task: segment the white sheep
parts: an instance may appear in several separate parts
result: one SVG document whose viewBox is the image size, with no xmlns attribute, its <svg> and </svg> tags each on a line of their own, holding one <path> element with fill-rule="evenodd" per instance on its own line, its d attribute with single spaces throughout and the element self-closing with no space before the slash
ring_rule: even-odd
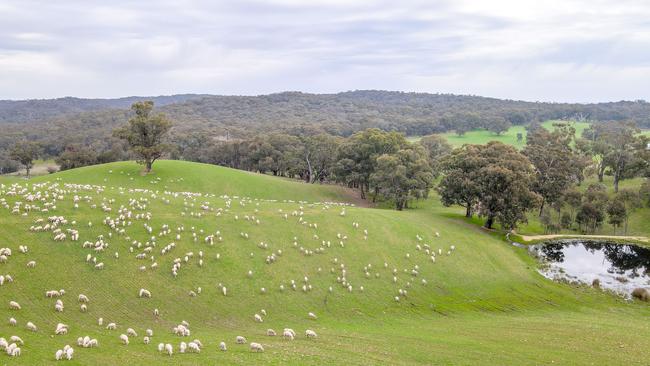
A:
<svg viewBox="0 0 650 366">
<path fill-rule="evenodd" d="M 56 351 L 55 356 L 55 360 L 57 360 L 57 361 L 62 359 L 64 354 L 64 351 L 60 349 Z"/>
<path fill-rule="evenodd" d="M 172 356 L 173 352 L 173 346 L 170 344 L 166 344 L 165 347 L 165 352 L 170 356 Z"/>
<path fill-rule="evenodd" d="M 126 330 L 127 336 L 132 337 L 137 337 L 137 334 L 134 329 L 130 328 L 126 328 L 128 329 Z"/>
<path fill-rule="evenodd" d="M 147 336 L 146 335 L 143 339 L 144 344 L 147 345 L 150 343 L 150 338 Z"/>
<path fill-rule="evenodd" d="M 190 342 L 187 344 L 187 348 L 190 353 L 200 353 L 200 346 L 195 342 Z"/>
<path fill-rule="evenodd" d="M 294 340 L 295 335 L 293 331 L 290 329 L 284 329 L 283 334 L 283 338 L 286 339 L 290 340 Z"/>
<path fill-rule="evenodd" d="M 314 330 L 307 329 L 305 332 L 306 337 L 309 338 L 316 338 L 317 336 L 316 332 L 312 331 Z"/>
<path fill-rule="evenodd" d="M 9 304 L 9 308 L 12 310 L 21 310 L 21 307 L 19 303 L 15 301 L 10 301 Z"/>
<path fill-rule="evenodd" d="M 12 326 L 16 326 L 17 324 L 17 323 L 16 319 L 12 317 L 12 318 L 9 319 L 9 324 Z"/>
<path fill-rule="evenodd" d="M 11 336 L 9 341 L 12 342 L 19 343 L 20 345 L 24 345 L 24 341 L 18 336 L 14 336 L 16 335 L 12 336 Z"/>
<path fill-rule="evenodd" d="M 227 351 L 227 347 L 225 342 L 221 341 L 223 342 L 220 342 L 219 347 L 221 351 Z"/>
<path fill-rule="evenodd" d="M 264 352 L 264 349 L 262 345 L 258 343 L 254 342 L 251 342 L 250 345 L 250 350 L 254 352 Z"/>
<path fill-rule="evenodd" d="M 79 302 L 83 303 L 87 303 L 89 302 L 89 298 L 87 296 L 83 294 L 79 294 L 78 299 Z"/>
<path fill-rule="evenodd" d="M 146 331 L 145 332 L 148 337 L 152 337 L 153 335 L 153 330 L 151 329 L 146 329 Z"/>
<path fill-rule="evenodd" d="M 37 328 L 34 323 L 30 322 L 27 322 L 26 326 L 28 330 L 35 332 L 37 331 Z"/>
<path fill-rule="evenodd" d="M 309 318 L 313 320 L 316 320 L 318 318 L 313 312 L 309 312 L 308 315 Z"/>
<path fill-rule="evenodd" d="M 27 263 L 27 267 L 30 268 L 35 268 L 36 264 L 36 261 L 32 261 L 34 260 L 30 261 Z"/>
<path fill-rule="evenodd" d="M 262 323 L 263 321 L 262 317 L 258 314 L 254 314 L 254 320 L 257 322 Z"/>
<path fill-rule="evenodd" d="M 122 333 L 119 337 L 119 338 L 124 345 L 128 345 L 129 343 L 129 339 L 127 335 L 123 334 Z"/>
<path fill-rule="evenodd" d="M 276 332 L 272 329 L 268 328 L 270 329 L 267 329 L 267 336 L 276 336 Z"/>
<path fill-rule="evenodd" d="M 151 293 L 150 291 L 143 288 L 142 287 L 139 291 L 139 297 L 142 298 L 151 298 Z"/>
<path fill-rule="evenodd" d="M 109 323 L 106 328 L 106 329 L 111 330 L 116 330 L 117 326 L 116 323 Z"/>
<path fill-rule="evenodd" d="M 163 352 L 165 347 L 165 344 L 163 343 L 159 343 L 158 346 L 158 350 L 159 352 Z"/>
<path fill-rule="evenodd" d="M 179 345 L 179 353 L 185 353 L 185 352 L 187 348 L 187 344 L 185 342 L 181 342 Z"/>
<path fill-rule="evenodd" d="M 236 343 L 239 344 L 246 344 L 247 342 L 246 338 L 242 336 L 237 336 L 236 339 Z"/>
<path fill-rule="evenodd" d="M 66 353 L 66 357 L 69 361 L 70 360 L 73 358 L 74 349 L 70 347 L 70 348 L 67 349 L 65 353 Z"/>
<path fill-rule="evenodd" d="M 82 312 L 86 312 L 87 310 L 87 305 L 85 304 L 81 304 L 80 307 L 80 311 Z"/>
</svg>

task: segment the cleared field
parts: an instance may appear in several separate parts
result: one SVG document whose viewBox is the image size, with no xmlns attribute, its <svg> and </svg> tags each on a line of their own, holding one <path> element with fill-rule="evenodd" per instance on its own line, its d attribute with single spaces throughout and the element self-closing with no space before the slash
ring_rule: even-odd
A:
<svg viewBox="0 0 650 366">
<path fill-rule="evenodd" d="M 615 365 L 646 364 L 650 356 L 650 307 L 642 303 L 625 301 L 594 289 L 550 282 L 537 273 L 536 264 L 523 249 L 512 247 L 492 233 L 485 232 L 458 218 L 458 208 L 443 208 L 434 197 L 405 212 L 349 206 L 350 192 L 338 187 L 310 185 L 202 164 L 162 160 L 154 166 L 154 174 L 141 176 L 136 163 L 124 162 L 83 168 L 25 180 L 0 176 L 0 247 L 12 248 L 12 254 L 0 269 L 15 280 L 0 287 L 0 337 L 19 336 L 24 340 L 21 358 L 2 356 L 7 364 L 54 364 L 54 352 L 69 343 L 75 347 L 75 357 L 67 364 L 334 364 L 357 365 L 386 364 L 610 364 Z M 67 236 L 63 241 L 53 241 L 53 230 L 30 231 L 31 226 L 43 226 L 54 214 L 68 220 L 59 226 Z M 46 290 L 66 289 L 64 312 L 54 311 L 55 299 L 45 297 Z M 293 328 L 298 333 L 295 341 L 266 336 L 267 329 Z M 178 353 L 179 344 L 198 338 L 204 343 L 201 353 Z M 247 346 L 234 344 L 237 334 L 264 345 L 265 353 L 252 353 Z M 172 328 L 184 320 L 190 323 L 191 338 L 172 335 Z M 87 335 L 100 341 L 97 348 L 76 347 L 77 338 Z M 131 327 L 139 333 L 125 347 L 117 337 Z M 173 344 L 175 352 L 171 358 L 156 351 L 159 342 Z M 87 312 L 81 312 L 76 295 L 85 293 L 90 299 Z M 53 335 L 58 322 L 69 325 L 68 335 Z M 147 327 L 155 332 L 150 345 L 145 345 L 142 338 Z M 140 288 L 151 290 L 152 298 L 137 298 Z M 303 335 L 306 329 L 314 330 L 319 337 L 310 340 Z M 9 310 L 8 301 L 19 301 L 22 310 Z M 37 333 L 26 330 L 28 320 L 39 326 Z M 171 272 L 176 257 L 181 261 L 176 277 Z M 69 229 L 78 230 L 79 241 L 71 241 Z M 92 249 L 100 238 L 106 245 L 103 250 Z M 218 350 L 220 340 L 229 344 L 226 353 Z M 264 308 L 263 324 L 253 320 Z M 107 323 L 115 321 L 118 330 L 106 330 Z M 175 247 L 163 254 L 161 249 L 173 242 Z M 26 254 L 18 252 L 19 245 L 29 246 Z M 91 257 L 105 266 L 96 270 Z M 6 322 L 11 316 L 18 321 L 15 327 Z M 313 312 L 319 317 L 311 320 L 306 313 Z M 228 287 L 226 297 L 219 284 Z M 25 265 L 35 260 L 34 269 Z M 93 247 L 82 247 L 87 240 Z"/>
</svg>

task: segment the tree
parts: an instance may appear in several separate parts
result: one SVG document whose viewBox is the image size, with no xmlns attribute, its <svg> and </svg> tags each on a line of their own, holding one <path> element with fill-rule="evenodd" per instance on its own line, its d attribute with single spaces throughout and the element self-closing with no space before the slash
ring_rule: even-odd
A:
<svg viewBox="0 0 650 366">
<path fill-rule="evenodd" d="M 482 157 L 485 161 L 484 165 L 478 172 L 480 191 L 479 199 L 480 205 L 479 213 L 486 218 L 485 227 L 491 229 L 495 221 L 499 222 L 504 229 L 510 230 L 515 228 L 519 222 L 527 222 L 526 212 L 536 206 L 541 197 L 530 189 L 535 177 L 534 171 L 529 160 L 513 147 L 499 142 L 490 142 L 483 148 Z"/>
<path fill-rule="evenodd" d="M 442 159 L 446 156 L 452 151 L 453 147 L 449 144 L 445 138 L 439 135 L 429 135 L 421 138 L 419 144 L 423 146 L 427 153 L 428 160 L 431 167 L 433 176 L 437 178 L 440 173 Z"/>
<path fill-rule="evenodd" d="M 465 216 L 469 218 L 473 216 L 474 208 L 478 203 L 480 192 L 479 178 L 478 174 L 484 163 L 481 157 L 481 153 L 482 149 L 481 145 L 465 145 L 455 149 L 441 161 L 441 169 L 443 177 L 436 189 L 440 195 L 441 202 L 446 206 L 459 205 L 465 208 Z"/>
<path fill-rule="evenodd" d="M 393 200 L 398 211 L 408 207 L 408 200 L 413 199 L 426 198 L 431 187 L 433 176 L 427 160 L 426 153 L 422 147 L 418 146 L 413 146 L 398 151 L 394 154 L 384 154 L 377 159 L 377 166 L 375 171 L 371 176 L 371 182 L 373 186 L 379 187 L 379 193 L 388 198 Z"/>
<path fill-rule="evenodd" d="M 584 202 L 580 207 L 576 216 L 576 221 L 580 226 L 581 230 L 584 232 L 591 233 L 595 232 L 597 228 L 599 228 L 604 220 L 605 216 L 603 207 L 602 207 L 590 202 Z"/>
<path fill-rule="evenodd" d="M 636 153 L 639 148 L 639 141 L 635 135 L 640 131 L 632 125 L 624 124 L 619 128 L 609 132 L 604 135 L 604 139 L 610 146 L 609 150 L 603 157 L 603 165 L 611 170 L 614 180 L 614 192 L 618 192 L 620 180 L 634 176 L 638 171 L 639 166 L 634 164 Z M 637 169 L 632 169 L 636 166 Z"/>
<path fill-rule="evenodd" d="M 571 145 L 576 131 L 566 124 L 557 124 L 553 132 L 541 127 L 529 133 L 527 137 L 527 144 L 522 153 L 533 163 L 535 170 L 535 180 L 532 187 L 542 198 L 539 210 L 540 216 L 546 203 L 553 204 L 569 186 L 578 181 L 578 176 L 582 175 L 582 166 Z"/>
<path fill-rule="evenodd" d="M 60 167 L 60 171 L 96 164 L 97 162 L 97 155 L 94 150 L 78 145 L 68 145 L 62 153 L 56 158 L 56 162 Z"/>
<path fill-rule="evenodd" d="M 639 190 L 639 196 L 641 201 L 646 207 L 650 207 L 650 180 L 646 180 L 641 186 Z"/>
<path fill-rule="evenodd" d="M 319 134 L 314 136 L 308 136 L 303 139 L 304 147 L 301 156 L 303 157 L 306 167 L 305 181 L 309 183 L 313 183 L 322 181 L 330 175 L 336 161 L 336 151 L 341 142 L 341 138 L 326 134 Z"/>
<path fill-rule="evenodd" d="M 617 197 L 616 199 L 612 200 L 609 204 L 607 208 L 608 220 L 609 223 L 614 226 L 614 234 L 616 234 L 616 228 L 619 228 L 622 224 L 627 222 L 628 214 L 625 204 L 621 198 Z"/>
<path fill-rule="evenodd" d="M 334 168 L 336 180 L 345 183 L 349 186 L 360 190 L 360 196 L 365 199 L 367 193 L 370 189 L 370 176 L 375 170 L 378 157 L 384 154 L 392 154 L 408 144 L 405 138 L 402 134 L 395 132 L 386 132 L 379 129 L 373 128 L 354 134 L 339 146 L 338 152 L 337 163 Z M 375 186 L 375 195 L 373 201 L 377 196 L 379 187 Z"/>
<path fill-rule="evenodd" d="M 502 117 L 498 117 L 488 123 L 487 122 L 486 128 L 487 130 L 496 134 L 497 135 L 501 135 L 502 133 L 507 131 L 511 126 L 510 122 L 506 120 L 506 119 Z"/>
<path fill-rule="evenodd" d="M 136 157 L 139 164 L 145 165 L 145 173 L 149 173 L 154 162 L 169 150 L 169 145 L 162 142 L 171 128 L 172 124 L 163 113 L 152 114 L 154 103 L 151 101 L 135 102 L 131 108 L 136 115 L 129 120 L 128 124 L 114 131 L 115 136 L 126 141 L 132 152 Z"/>
<path fill-rule="evenodd" d="M 444 205 L 458 204 L 466 208 L 466 216 L 471 217 L 475 206 L 479 208 L 479 213 L 486 218 L 485 226 L 490 229 L 497 220 L 506 229 L 513 229 L 518 223 L 526 220 L 526 211 L 538 204 L 539 196 L 530 190 L 530 186 L 534 178 L 534 173 L 530 161 L 514 148 L 499 142 L 491 142 L 486 145 L 466 145 L 453 151 L 448 157 L 443 160 L 443 177 L 437 189 Z"/>
<path fill-rule="evenodd" d="M 582 202 L 582 193 L 576 189 L 572 188 L 567 190 L 563 193 L 563 201 L 569 206 L 571 222 L 575 219 L 575 211 L 578 209 Z"/>
<path fill-rule="evenodd" d="M 33 161 L 39 157 L 41 152 L 41 146 L 37 143 L 30 141 L 20 141 L 14 145 L 10 151 L 9 156 L 12 160 L 14 160 L 18 162 L 25 167 L 27 177 L 30 177 L 30 172 L 33 166 Z"/>
</svg>

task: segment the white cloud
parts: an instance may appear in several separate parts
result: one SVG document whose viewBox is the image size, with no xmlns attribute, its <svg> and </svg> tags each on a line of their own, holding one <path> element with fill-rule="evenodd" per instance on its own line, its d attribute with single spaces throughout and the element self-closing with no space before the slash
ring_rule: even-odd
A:
<svg viewBox="0 0 650 366">
<path fill-rule="evenodd" d="M 0 3 L 0 98 L 32 98 L 64 96 L 103 97 L 181 93 L 256 94 L 289 90 L 332 92 L 363 88 L 472 94 L 528 100 L 591 101 L 650 98 L 650 31 L 650 9 L 644 0 L 412 0 L 408 1 L 290 0 L 261 1 L 161 0 L 155 3 L 128 0 L 102 1 L 65 0 L 53 2 L 30 0 L 8 0 Z"/>
</svg>

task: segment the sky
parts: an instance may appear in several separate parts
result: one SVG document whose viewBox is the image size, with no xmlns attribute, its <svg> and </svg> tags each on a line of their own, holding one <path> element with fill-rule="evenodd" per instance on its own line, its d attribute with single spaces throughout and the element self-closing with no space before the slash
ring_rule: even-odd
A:
<svg viewBox="0 0 650 366">
<path fill-rule="evenodd" d="M 478 95 L 530 101 L 587 102 L 650 99 L 650 3 L 646 0 L 377 0 L 272 0 L 268 1 L 168 0 L 147 1 L 125 0 L 98 1 L 92 0 L 0 0 L 0 99 L 50 98 L 67 96 L 103 98 L 137 95 L 143 96 L 194 93 L 230 95 L 255 95 L 286 91 L 329 93 L 361 89 L 373 89 Z"/>
</svg>

